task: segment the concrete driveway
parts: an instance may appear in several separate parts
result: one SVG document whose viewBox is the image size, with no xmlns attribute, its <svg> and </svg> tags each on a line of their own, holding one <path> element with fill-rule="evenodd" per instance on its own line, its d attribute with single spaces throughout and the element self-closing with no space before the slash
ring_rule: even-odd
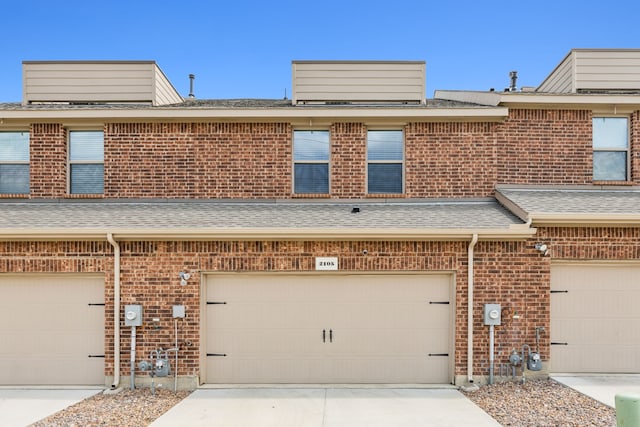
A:
<svg viewBox="0 0 640 427">
<path fill-rule="evenodd" d="M 170 426 L 253 427 L 389 427 L 417 427 L 429 426 L 456 427 L 467 425 L 477 427 L 500 427 L 498 423 L 455 389 L 320 389 L 259 388 L 255 389 L 199 389 L 151 424 L 154 427 Z"/>
<path fill-rule="evenodd" d="M 18 389 L 2 388 L 0 391 L 0 426 L 26 426 L 42 419 L 78 402 L 103 391 L 101 388 L 87 389 Z"/>
<path fill-rule="evenodd" d="M 615 395 L 621 393 L 629 393 L 640 394 L 640 375 L 606 375 L 552 375 L 551 378 L 557 381 L 609 406 L 615 408 Z"/>
</svg>

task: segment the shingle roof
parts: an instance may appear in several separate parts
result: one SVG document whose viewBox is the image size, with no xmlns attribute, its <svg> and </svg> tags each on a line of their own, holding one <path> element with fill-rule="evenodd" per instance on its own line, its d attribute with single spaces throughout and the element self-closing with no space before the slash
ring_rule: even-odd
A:
<svg viewBox="0 0 640 427">
<path fill-rule="evenodd" d="M 453 234 L 471 230 L 508 231 L 522 226 L 523 222 L 495 201 L 491 200 L 473 201 L 450 201 L 382 203 L 343 203 L 263 201 L 239 202 L 170 200 L 166 201 L 137 202 L 117 201 L 4 202 L 0 204 L 0 237 L 19 234 L 23 231 L 39 232 L 43 235 L 70 232 L 75 234 L 126 231 L 131 233 L 156 231 L 160 234 L 166 231 L 172 234 L 193 233 L 199 230 L 205 233 L 231 232 L 270 231 L 293 234 L 313 230 L 335 235 L 342 233 L 351 234 L 385 233 L 395 230 L 428 234 L 430 230 L 448 230 Z M 361 209 L 358 213 L 351 213 L 355 205 Z"/>
<path fill-rule="evenodd" d="M 148 104 L 124 103 L 43 103 L 24 105 L 18 102 L 0 103 L 0 110 L 67 110 L 100 109 L 120 109 L 124 110 L 143 109 L 178 109 L 182 110 L 215 109 L 280 109 L 284 108 L 292 109 L 371 108 L 409 108 L 413 109 L 464 108 L 492 108 L 488 106 L 467 102 L 455 101 L 440 99 L 428 99 L 425 104 L 405 104 L 395 103 L 363 104 L 359 103 L 349 104 L 319 104 L 293 105 L 291 100 L 285 99 L 188 99 L 182 103 L 158 106 L 153 106 Z"/>
<path fill-rule="evenodd" d="M 554 218 L 558 222 L 580 222 L 607 223 L 626 222 L 631 223 L 640 222 L 640 189 L 633 188 L 625 189 L 604 189 L 600 187 L 582 188 L 569 188 L 558 189 L 530 188 L 497 188 L 496 197 L 508 208 L 522 218 L 532 218 L 534 222 L 553 222 Z"/>
</svg>

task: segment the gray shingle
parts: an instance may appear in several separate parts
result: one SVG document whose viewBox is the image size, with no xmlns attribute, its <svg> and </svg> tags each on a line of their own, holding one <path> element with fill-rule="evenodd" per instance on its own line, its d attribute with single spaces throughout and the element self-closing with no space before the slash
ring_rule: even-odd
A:
<svg viewBox="0 0 640 427">
<path fill-rule="evenodd" d="M 168 202 L 115 202 L 111 201 L 91 202 L 78 201 L 54 202 L 0 202 L 0 233 L 18 229 L 62 229 L 77 230 L 95 228 L 160 229 L 164 228 L 181 229 L 203 228 L 218 229 L 268 228 L 297 229 L 445 229 L 505 229 L 523 222 L 494 201 L 417 202 L 403 203 L 357 203 L 253 202 L 196 202 L 172 200 Z M 351 213 L 354 204 L 360 207 L 360 213 Z"/>
</svg>

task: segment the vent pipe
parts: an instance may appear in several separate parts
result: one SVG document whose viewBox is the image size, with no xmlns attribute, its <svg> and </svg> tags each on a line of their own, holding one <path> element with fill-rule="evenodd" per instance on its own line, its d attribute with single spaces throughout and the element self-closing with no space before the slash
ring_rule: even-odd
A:
<svg viewBox="0 0 640 427">
<path fill-rule="evenodd" d="M 190 86 L 190 90 L 188 96 L 188 98 L 192 98 L 191 99 L 195 98 L 194 91 L 194 85 L 195 75 L 193 74 L 189 74 Z"/>
<path fill-rule="evenodd" d="M 517 91 L 517 71 L 512 71 L 509 73 L 510 79 L 510 85 L 509 90 L 510 92 L 514 92 Z"/>
</svg>

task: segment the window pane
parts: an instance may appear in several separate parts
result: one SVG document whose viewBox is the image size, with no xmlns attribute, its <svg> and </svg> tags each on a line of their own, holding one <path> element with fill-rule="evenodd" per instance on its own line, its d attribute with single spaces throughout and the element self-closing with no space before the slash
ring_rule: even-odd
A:
<svg viewBox="0 0 640 427">
<path fill-rule="evenodd" d="M 0 132 L 0 161 L 22 161 L 29 162 L 29 132 Z"/>
<path fill-rule="evenodd" d="M 0 193 L 5 194 L 29 194 L 29 164 L 0 164 Z"/>
<path fill-rule="evenodd" d="M 294 161 L 307 160 L 329 160 L 329 131 L 294 131 Z"/>
<path fill-rule="evenodd" d="M 403 135 L 402 131 L 368 131 L 367 151 L 368 155 L 368 160 L 403 160 Z"/>
<path fill-rule="evenodd" d="M 593 180 L 606 180 L 627 181 L 627 153 L 624 151 L 595 151 L 593 154 Z"/>
<path fill-rule="evenodd" d="M 617 149 L 624 149 L 628 148 L 628 129 L 627 118 L 613 117 L 597 117 L 593 119 L 593 148 L 600 149 L 616 148 Z"/>
<path fill-rule="evenodd" d="M 368 193 L 373 194 L 378 194 L 382 193 L 386 194 L 395 193 L 402 193 L 402 183 L 403 179 L 402 174 L 402 164 L 374 163 L 370 163 L 368 166 Z"/>
<path fill-rule="evenodd" d="M 328 164 L 295 164 L 294 169 L 294 192 L 299 194 L 312 193 L 320 193 L 325 194 L 329 192 L 328 177 Z"/>
<path fill-rule="evenodd" d="M 104 185 L 104 168 L 102 164 L 72 164 L 71 167 L 70 189 L 72 194 L 102 194 Z"/>
<path fill-rule="evenodd" d="M 69 139 L 70 141 L 70 154 L 69 159 L 72 161 L 84 161 L 88 160 L 95 161 L 103 161 L 103 141 L 104 137 L 102 131 L 71 131 Z"/>
</svg>

